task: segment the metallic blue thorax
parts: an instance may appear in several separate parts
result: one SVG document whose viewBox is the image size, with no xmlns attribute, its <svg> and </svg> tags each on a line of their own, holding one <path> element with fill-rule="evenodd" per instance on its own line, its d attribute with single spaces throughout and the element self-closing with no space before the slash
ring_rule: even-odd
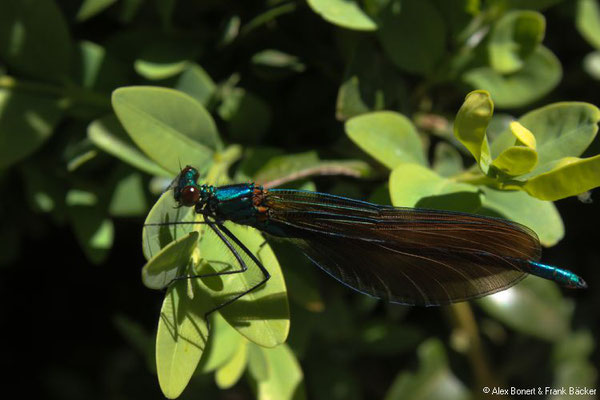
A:
<svg viewBox="0 0 600 400">
<path fill-rule="evenodd" d="M 236 184 L 227 186 L 215 187 L 213 195 L 209 202 L 210 209 L 215 213 L 218 218 L 231 221 L 240 224 L 252 225 L 256 223 L 256 216 L 258 212 L 254 206 L 253 201 L 255 184 Z"/>
</svg>

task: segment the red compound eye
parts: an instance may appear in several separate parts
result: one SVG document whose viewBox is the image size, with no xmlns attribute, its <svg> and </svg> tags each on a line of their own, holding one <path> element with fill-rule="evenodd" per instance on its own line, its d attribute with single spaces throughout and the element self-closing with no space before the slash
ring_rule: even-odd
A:
<svg viewBox="0 0 600 400">
<path fill-rule="evenodd" d="M 185 206 L 190 207 L 195 205 L 199 201 L 200 197 L 200 192 L 198 188 L 194 186 L 186 186 L 181 190 L 180 199 L 180 203 Z"/>
</svg>

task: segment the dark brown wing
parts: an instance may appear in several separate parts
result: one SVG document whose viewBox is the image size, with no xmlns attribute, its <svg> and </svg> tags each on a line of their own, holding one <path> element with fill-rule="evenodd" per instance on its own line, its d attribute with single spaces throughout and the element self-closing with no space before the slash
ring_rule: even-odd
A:
<svg viewBox="0 0 600 400">
<path fill-rule="evenodd" d="M 540 258 L 540 245 L 535 233 L 521 225 L 507 220 L 461 213 L 430 210 L 388 207 L 320 193 L 289 190 L 271 190 L 266 195 L 265 202 L 269 209 L 269 232 L 293 240 L 312 261 L 344 284 L 361 292 L 396 303 L 420 305 L 439 305 L 484 296 L 507 288 L 524 278 L 523 266 Z"/>
</svg>

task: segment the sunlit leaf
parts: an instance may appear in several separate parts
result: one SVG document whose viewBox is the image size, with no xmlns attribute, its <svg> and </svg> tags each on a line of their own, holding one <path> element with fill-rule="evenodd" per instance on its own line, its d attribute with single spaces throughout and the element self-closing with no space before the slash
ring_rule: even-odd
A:
<svg viewBox="0 0 600 400">
<path fill-rule="evenodd" d="M 125 170 L 125 172 L 119 172 L 118 179 L 114 187 L 109 204 L 108 210 L 110 215 L 123 217 L 134 216 L 142 216 L 148 209 L 148 204 L 142 176 L 138 171 Z"/>
<path fill-rule="evenodd" d="M 477 90 L 468 94 L 463 104 L 459 110 L 454 123 L 454 134 L 460 141 L 472 154 L 483 172 L 487 173 L 491 162 L 491 158 L 488 141 L 486 134 L 486 130 L 493 113 L 494 105 L 488 92 L 481 90 Z"/>
<path fill-rule="evenodd" d="M 177 277 L 184 275 L 190 261 L 193 251 L 195 250 L 199 235 L 196 231 L 189 232 L 189 234 L 171 242 L 149 260 L 142 269 L 142 281 L 146 287 L 153 289 L 162 289 L 167 287 Z"/>
<path fill-rule="evenodd" d="M 215 83 L 205 70 L 200 66 L 194 63 L 189 63 L 186 68 L 179 78 L 175 87 L 177 89 L 193 97 L 205 107 L 209 105 L 216 89 Z"/>
<path fill-rule="evenodd" d="M 134 63 L 134 67 L 137 73 L 150 80 L 159 80 L 168 78 L 176 75 L 185 70 L 190 61 L 194 59 L 198 51 L 194 42 L 189 40 L 163 40 L 153 41 L 140 51 L 140 54 Z"/>
<path fill-rule="evenodd" d="M 197 369 L 196 373 L 206 373 L 215 371 L 229 363 L 242 346 L 245 348 L 246 341 L 236 330 L 231 327 L 219 313 L 216 313 L 211 319 L 211 334 L 208 342 Z"/>
<path fill-rule="evenodd" d="M 600 110 L 595 106 L 587 103 L 573 102 L 560 102 L 539 108 L 528 113 L 519 118 L 518 122 L 535 135 L 536 149 L 538 156 L 538 164 L 531 176 L 547 168 L 546 163 L 566 157 L 576 157 L 581 155 L 594 139 L 598 130 L 598 123 L 600 119 Z M 496 156 L 503 150 L 514 144 L 514 134 L 508 129 L 494 139 L 491 145 L 492 154 Z"/>
<path fill-rule="evenodd" d="M 226 389 L 232 387 L 241 377 L 247 365 L 248 355 L 247 342 L 242 340 L 241 344 L 227 363 L 220 367 L 215 374 L 215 381 L 218 387 L 222 389 Z"/>
<path fill-rule="evenodd" d="M 584 38 L 593 46 L 597 49 L 600 49 L 600 8 L 596 0 L 578 0 L 575 19 L 577 29 Z"/>
<path fill-rule="evenodd" d="M 387 167 L 392 169 L 403 163 L 414 163 L 424 165 L 426 164 L 422 143 L 414 126 L 409 119 L 399 113 L 384 111 L 365 114 L 351 118 L 345 123 L 346 134 L 362 149 Z"/>
<path fill-rule="evenodd" d="M 491 33 L 488 49 L 490 57 L 490 65 L 498 72 L 504 74 L 515 72 L 522 68 L 526 59 L 530 56 L 538 44 L 540 44 L 544 36 L 545 28 L 545 20 L 543 15 L 534 11 L 513 11 L 504 15 L 501 19 L 497 21 Z"/>
<path fill-rule="evenodd" d="M 168 177 L 174 176 L 156 163 L 147 158 L 135 145 L 119 123 L 115 116 L 112 115 L 92 121 L 88 127 L 88 136 L 93 143 L 101 149 L 140 170 L 153 175 Z"/>
<path fill-rule="evenodd" d="M 478 304 L 488 313 L 517 331 L 535 336 L 548 341 L 558 341 L 565 337 L 569 330 L 569 326 L 572 309 L 571 305 L 564 300 L 558 287 L 555 283 L 538 277 L 530 276 L 517 285 L 504 291 L 477 300 Z"/>
<path fill-rule="evenodd" d="M 358 2 L 352 0 L 348 1 L 340 0 L 308 0 L 308 3 L 312 10 L 323 17 L 327 21 L 339 26 L 350 29 L 368 31 L 376 30 L 377 26 L 373 20 L 359 7 Z"/>
<path fill-rule="evenodd" d="M 195 280 L 181 281 L 169 286 L 161 309 L 156 340 L 156 353 L 157 373 L 160 386 L 165 397 L 172 399 L 178 397 L 186 387 L 196 368 L 206 346 L 208 331 L 203 315 L 198 315 L 197 310 L 209 310 L 212 306 L 212 302 L 197 289 Z M 188 285 L 195 287 L 193 299 L 189 297 Z"/>
<path fill-rule="evenodd" d="M 554 201 L 571 196 L 575 196 L 600 186 L 600 155 L 588 158 L 565 157 L 548 166 L 548 171 L 539 174 L 527 180 L 524 184 L 520 185 L 521 188 L 534 197 L 544 200 Z M 506 187 L 511 188 L 512 184 Z"/>
<path fill-rule="evenodd" d="M 154 87 L 128 87 L 118 89 L 113 92 L 112 100 L 115 111 L 120 121 L 135 143 L 154 161 L 174 175 L 180 170 L 180 165 L 193 164 L 201 171 L 206 170 L 215 151 L 220 149 L 222 145 L 212 118 L 200 103 L 184 93 L 169 89 Z"/>
<path fill-rule="evenodd" d="M 303 374 L 299 364 L 294 354 L 287 345 L 284 344 L 272 349 L 260 349 L 264 356 L 265 360 L 269 366 L 269 374 L 266 379 L 261 379 L 256 381 L 257 398 L 260 400 L 277 399 L 286 400 L 300 400 L 305 398 L 305 394 L 303 380 Z"/>
<path fill-rule="evenodd" d="M 272 250 L 258 231 L 252 228 L 233 224 L 225 224 L 231 231 L 262 263 L 272 276 L 267 283 L 260 286 L 220 310 L 221 315 L 240 333 L 249 340 L 264 347 L 273 347 L 285 342 L 289 331 L 289 312 L 285 282 L 278 262 Z M 263 274 L 253 262 L 245 254 L 241 254 L 248 266 L 248 270 L 242 273 L 202 279 L 206 292 L 210 294 L 216 306 L 222 303 L 236 294 L 242 293 L 255 286 L 264 279 Z M 210 264 L 211 269 L 204 269 L 197 273 L 213 272 L 223 270 L 240 269 L 238 261 L 217 235 L 213 234 L 207 227 L 203 231 L 199 246 L 201 256 Z"/>
<path fill-rule="evenodd" d="M 84 0 L 81 5 L 77 13 L 76 18 L 77 21 L 82 22 L 100 13 L 117 1 L 115 0 Z"/>
<path fill-rule="evenodd" d="M 262 381 L 266 381 L 270 377 L 272 373 L 271 369 L 272 365 L 268 363 L 267 359 L 265 354 L 259 346 L 254 345 L 250 343 L 248 346 L 248 368 L 251 375 L 257 382 Z"/>
<path fill-rule="evenodd" d="M 525 174 L 531 171 L 538 164 L 538 155 L 536 149 L 536 141 L 535 136 L 526 128 L 519 123 L 514 121 L 509 124 L 509 130 L 515 137 L 515 144 L 506 149 L 492 162 L 492 166 L 506 175 L 511 176 L 517 176 Z"/>
<path fill-rule="evenodd" d="M 543 245 L 549 247 L 554 245 L 564 237 L 565 231 L 561 217 L 556 207 L 552 202 L 539 200 L 522 191 L 505 191 L 495 190 L 484 186 L 479 188 L 484 192 L 482 204 L 485 209 L 493 212 L 492 216 L 500 216 L 520 223 L 530 228 L 535 231 Z"/>
<path fill-rule="evenodd" d="M 525 106 L 544 96 L 557 86 L 562 77 L 562 68 L 560 62 L 550 50 L 540 45 L 526 61 L 521 69 L 511 74 L 505 75 L 499 73 L 490 67 L 481 67 L 469 70 L 463 75 L 463 79 L 474 88 L 479 88 L 489 91 L 497 107 L 504 108 L 513 108 Z"/>
<path fill-rule="evenodd" d="M 468 184 L 458 183 L 440 176 L 431 170 L 422 166 L 414 164 L 402 164 L 393 170 L 389 178 L 390 193 L 393 205 L 400 207 L 414 207 L 472 212 L 478 209 L 481 205 L 480 193 L 477 187 Z"/>
</svg>

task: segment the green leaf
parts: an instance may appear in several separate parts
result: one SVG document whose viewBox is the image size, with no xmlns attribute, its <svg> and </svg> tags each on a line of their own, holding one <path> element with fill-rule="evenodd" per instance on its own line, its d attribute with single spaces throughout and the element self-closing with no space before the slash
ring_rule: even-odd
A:
<svg viewBox="0 0 600 400">
<path fill-rule="evenodd" d="M 117 1 L 115 0 L 84 0 L 81 5 L 79 9 L 75 18 L 78 22 L 82 22 L 100 13 Z"/>
<path fill-rule="evenodd" d="M 238 36 L 240 32 L 241 19 L 239 15 L 232 15 L 227 17 L 226 21 L 223 25 L 218 43 L 218 47 L 222 48 L 228 46 L 234 42 Z M 293 3 L 284 4 L 286 5 L 290 4 L 295 5 Z"/>
<path fill-rule="evenodd" d="M 258 258 L 271 275 L 269 281 L 220 310 L 221 315 L 239 332 L 251 341 L 265 347 L 273 347 L 286 341 L 289 330 L 289 311 L 285 283 L 279 264 L 272 250 L 258 231 L 249 227 L 226 223 L 231 232 Z M 160 253 L 162 249 L 174 240 L 187 236 L 189 232 L 201 229 L 200 238 L 196 247 L 202 260 L 198 266 L 194 261 L 194 268 L 188 273 L 198 275 L 227 270 L 239 270 L 241 267 L 231 251 L 213 231 L 205 225 L 195 224 L 169 224 L 173 222 L 196 222 L 196 214 L 191 207 L 176 207 L 172 190 L 168 190 L 161 196 L 148 215 L 142 237 L 144 254 L 148 260 Z M 248 270 L 243 273 L 209 277 L 193 280 L 198 289 L 211 298 L 211 307 L 196 312 L 201 315 L 230 299 L 235 295 L 246 291 L 263 280 L 264 276 L 256 265 L 239 246 L 230 240 L 231 244 L 246 263 Z M 198 260 L 191 250 L 192 260 Z M 161 267 L 165 272 L 167 267 Z"/>
<path fill-rule="evenodd" d="M 150 260 L 171 242 L 186 236 L 199 227 L 191 222 L 196 222 L 196 216 L 192 207 L 178 207 L 177 203 L 174 199 L 173 191 L 170 189 L 163 193 L 151 209 L 146 218 L 142 234 L 142 243 L 143 253 L 147 261 Z M 171 224 L 174 222 L 187 222 L 184 224 Z"/>
<path fill-rule="evenodd" d="M 355 48 L 350 61 L 347 65 L 343 82 L 339 88 L 336 104 L 336 119 L 343 120 L 365 113 L 385 109 L 401 109 L 407 98 L 407 88 L 400 74 L 377 49 L 373 48 L 372 42 L 364 40 Z"/>
<path fill-rule="evenodd" d="M 147 288 L 160 290 L 168 287 L 176 277 L 183 276 L 190 262 L 190 259 L 197 245 L 199 233 L 195 231 L 191 231 L 187 236 L 183 236 L 173 241 L 167 245 L 158 253 L 151 258 L 144 266 L 142 270 L 142 281 Z"/>
<path fill-rule="evenodd" d="M 597 49 L 600 49 L 600 8 L 596 0 L 578 0 L 575 19 L 577 29 L 584 38 L 593 46 Z"/>
<path fill-rule="evenodd" d="M 511 146 L 506 149 L 492 162 L 492 166 L 503 174 L 509 176 L 519 176 L 530 172 L 538 164 L 538 155 L 536 151 L 536 143 L 535 136 L 526 128 L 519 123 L 514 121 L 509 124 L 509 129 L 516 139 L 515 145 Z"/>
<path fill-rule="evenodd" d="M 101 205 L 93 203 L 80 203 L 76 205 L 71 202 L 71 205 L 68 209 L 72 225 L 79 243 L 89 260 L 95 264 L 100 264 L 105 260 L 112 246 L 114 238 L 114 227 L 112 221 L 106 218 L 106 213 Z M 67 196 L 73 198 L 71 190 L 71 197 L 68 193 Z M 70 201 L 67 199 L 68 205 Z M 92 196 L 94 195 L 88 192 Z"/>
<path fill-rule="evenodd" d="M 51 97 L 39 96 L 25 92 L 0 89 L 0 169 L 4 169 L 30 155 L 43 145 L 53 133 L 55 127 L 61 119 L 63 113 L 59 105 L 59 100 Z"/>
<path fill-rule="evenodd" d="M 502 108 L 515 108 L 525 106 L 544 96 L 557 86 L 562 77 L 562 68 L 560 62 L 550 50 L 540 45 L 526 61 L 521 69 L 511 74 L 505 75 L 500 74 L 490 67 L 480 67 L 469 70 L 463 76 L 464 81 L 475 88 L 480 88 L 490 92 L 496 106 Z"/>
<path fill-rule="evenodd" d="M 595 340 L 590 331 L 586 330 L 571 332 L 568 337 L 564 338 L 564 340 L 557 342 L 554 347 L 552 358 L 553 363 L 559 365 L 566 362 L 574 361 L 578 361 L 582 359 L 585 359 L 592 355 L 595 347 Z"/>
<path fill-rule="evenodd" d="M 560 291 L 555 283 L 535 276 L 529 276 L 516 286 L 476 301 L 487 313 L 516 330 L 549 341 L 560 341 L 568 334 L 572 308 L 563 298 Z"/>
<path fill-rule="evenodd" d="M 525 225 L 535 231 L 543 245 L 547 247 L 553 246 L 564 237 L 564 226 L 560 215 L 556 207 L 552 202 L 544 201 L 531 197 L 527 193 L 520 191 L 499 191 L 483 186 L 479 188 L 485 193 L 482 201 L 485 212 L 484 213 L 509 219 Z"/>
<path fill-rule="evenodd" d="M 571 102 L 560 102 L 536 109 L 522 116 L 518 122 L 534 134 L 536 142 L 536 148 L 538 155 L 538 165 L 530 175 L 534 175 L 547 168 L 547 163 L 566 157 L 576 157 L 581 155 L 594 139 L 598 130 L 598 123 L 600 119 L 600 110 L 595 106 L 587 103 Z M 491 145 L 492 154 L 497 155 L 504 149 L 511 145 L 514 140 L 513 134 L 507 129 L 494 140 Z"/>
<path fill-rule="evenodd" d="M 245 149 L 244 156 L 235 172 L 234 181 L 240 182 L 252 180 L 256 174 L 263 166 L 267 161 L 265 161 L 277 156 L 283 155 L 284 151 L 278 148 L 268 147 L 252 147 Z"/>
<path fill-rule="evenodd" d="M 386 111 L 365 114 L 351 118 L 345 124 L 345 130 L 350 139 L 367 153 L 389 168 L 392 169 L 403 163 L 415 163 L 423 165 L 427 165 L 421 140 L 414 126 L 409 119 L 398 113 Z"/>
<path fill-rule="evenodd" d="M 261 138 L 266 134 L 270 126 L 272 118 L 272 113 L 269 104 L 256 95 L 241 88 L 235 88 L 223 94 L 223 98 L 218 110 L 219 116 L 228 122 L 228 130 L 231 138 L 237 142 L 254 144 L 260 142 Z"/>
<path fill-rule="evenodd" d="M 241 29 L 241 35 L 247 35 L 254 30 L 262 26 L 266 25 L 270 23 L 275 23 L 276 19 L 281 16 L 296 11 L 296 3 L 292 2 L 284 3 L 272 7 L 261 13 L 245 24 Z"/>
<path fill-rule="evenodd" d="M 348 1 L 342 0 L 308 0 L 308 3 L 314 12 L 318 14 L 327 21 L 344 28 L 363 31 L 372 31 L 377 29 L 377 25 L 358 5 L 356 1 L 352 0 Z"/>
<path fill-rule="evenodd" d="M 272 250 L 258 231 L 252 228 L 231 223 L 225 223 L 226 227 L 257 257 L 269 272 L 271 276 L 267 283 L 262 285 L 231 304 L 219 310 L 221 314 L 235 329 L 249 340 L 263 347 L 274 347 L 285 342 L 289 331 L 289 312 L 285 282 L 278 262 Z M 245 273 L 203 278 L 202 280 L 215 305 L 221 304 L 229 299 L 234 295 L 244 292 L 256 285 L 264 279 L 262 272 L 238 246 L 232 243 L 249 268 Z M 199 245 L 201 255 L 211 268 L 203 271 L 210 272 L 215 272 L 240 268 L 239 263 L 217 235 L 206 227 L 203 231 Z M 201 270 L 196 272 L 200 274 L 206 273 Z"/>
<path fill-rule="evenodd" d="M 185 94 L 174 90 L 154 87 L 134 87 L 115 89 L 112 98 L 113 106 L 120 121 L 135 143 L 154 161 L 173 174 L 177 173 L 182 165 L 194 165 L 201 171 L 205 171 L 211 162 L 214 152 L 221 149 L 221 142 L 213 119 L 203 106 L 191 97 Z"/>
<path fill-rule="evenodd" d="M 488 125 L 493 115 L 494 105 L 488 92 L 483 90 L 476 90 L 467 95 L 463 104 L 457 114 L 454 124 L 454 133 L 456 137 L 471 153 L 474 157 L 482 171 L 486 174 L 488 173 L 491 157 L 486 131 Z"/>
<path fill-rule="evenodd" d="M 504 15 L 501 19 L 496 22 L 490 36 L 488 47 L 490 59 L 490 65 L 493 69 L 502 74 L 506 74 L 515 72 L 521 69 L 524 65 L 525 61 L 542 41 L 545 33 L 545 19 L 543 15 L 534 11 L 513 11 Z"/>
<path fill-rule="evenodd" d="M 115 186 L 110 200 L 108 209 L 111 216 L 128 217 L 137 216 L 141 216 L 147 211 L 148 207 L 143 179 L 141 174 L 135 171 L 125 170 L 125 172 L 119 172 Z"/>
<path fill-rule="evenodd" d="M 196 373 L 207 373 L 216 371 L 228 363 L 242 346 L 246 347 L 245 345 L 247 342 L 236 330 L 231 327 L 219 313 L 215 313 L 211 321 L 211 333 L 209 340 L 196 371 Z"/>
<path fill-rule="evenodd" d="M 306 398 L 303 382 L 303 374 L 299 364 L 294 354 L 287 345 L 284 344 L 272 349 L 260 349 L 269 367 L 269 373 L 266 379 L 256 379 L 257 398 L 260 400 L 277 399 L 286 400 L 300 400 Z"/>
<path fill-rule="evenodd" d="M 82 167 L 82 166 L 96 158 L 98 156 L 98 152 L 91 141 L 87 138 L 84 138 L 66 152 L 64 157 L 67 163 L 67 171 L 73 172 Z"/>
<path fill-rule="evenodd" d="M 242 375 L 246 367 L 248 360 L 248 355 L 247 342 L 243 340 L 234 354 L 227 363 L 220 367 L 215 374 L 215 382 L 220 389 L 227 389 L 235 385 Z"/>
<path fill-rule="evenodd" d="M 432 169 L 441 176 L 446 177 L 457 175 L 464 170 L 462 157 L 459 151 L 453 146 L 445 142 L 439 142 L 436 146 L 434 152 L 434 159 Z"/>
<path fill-rule="evenodd" d="M 48 168 L 47 164 L 40 160 L 33 160 L 27 163 L 23 163 L 20 167 L 21 174 L 20 178 L 24 186 L 26 196 L 26 200 L 32 210 L 38 213 L 51 213 L 57 223 L 63 225 L 65 220 L 67 189 L 63 180 L 57 175 L 44 173 Z M 9 222 L 10 218 L 7 219 L 6 227 L 14 231 L 15 225 Z M 19 217 L 15 214 L 14 217 Z"/>
<path fill-rule="evenodd" d="M 553 163 L 548 166 L 548 171 L 539 174 L 529 179 L 523 184 L 519 186 L 532 196 L 544 200 L 554 201 L 571 196 L 575 196 L 600 186 L 600 154 L 593 157 L 587 158 L 566 157 Z M 514 188 L 511 184 L 506 188 Z"/>
<path fill-rule="evenodd" d="M 248 369 L 251 376 L 257 381 L 263 381 L 268 379 L 271 373 L 271 368 L 272 366 L 268 363 L 265 355 L 261 348 L 249 342 L 248 347 Z"/>
<path fill-rule="evenodd" d="M 594 51 L 589 53 L 584 57 L 583 64 L 584 69 L 592 78 L 596 80 L 600 80 L 600 51 Z"/>
<path fill-rule="evenodd" d="M 430 0 L 421 0 L 419 1 L 391 1 L 388 6 L 380 16 L 378 37 L 390 60 L 399 68 L 410 73 L 427 76 L 433 74 L 437 65 L 441 60 L 445 52 L 445 21 Z"/>
<path fill-rule="evenodd" d="M 444 178 L 427 168 L 414 164 L 402 164 L 393 170 L 389 178 L 390 193 L 393 205 L 399 207 L 414 207 L 471 212 L 478 210 L 481 205 L 480 195 L 477 187 L 468 184 L 458 183 Z"/>
<path fill-rule="evenodd" d="M 126 66 L 107 53 L 103 47 L 95 43 L 87 41 L 82 41 L 77 43 L 76 52 L 74 59 L 75 63 L 74 79 L 82 88 L 91 89 L 105 93 L 109 93 L 115 88 L 126 84 L 128 79 Z"/>
<path fill-rule="evenodd" d="M 275 49 L 265 49 L 255 54 L 250 58 L 253 65 L 253 69 L 257 76 L 265 80 L 276 80 L 286 78 L 293 74 L 303 72 L 307 67 L 302 63 L 298 57 Z"/>
<path fill-rule="evenodd" d="M 190 95 L 206 107 L 210 105 L 216 90 L 216 86 L 213 80 L 203 68 L 195 63 L 192 63 L 187 65 L 185 70 L 178 79 L 175 89 L 179 90 Z"/>
<path fill-rule="evenodd" d="M 61 81 L 68 76 L 71 57 L 71 41 L 67 23 L 59 8 L 53 0 L 23 0 L 19 1 L 0 1 L 0 59 L 16 71 L 47 81 Z"/>
<path fill-rule="evenodd" d="M 139 56 L 134 63 L 134 67 L 136 72 L 147 79 L 152 80 L 160 80 L 175 76 L 185 70 L 189 64 L 197 55 L 197 48 L 194 42 L 180 38 L 176 40 L 170 39 L 162 39 L 153 41 L 144 48 Z"/>
<path fill-rule="evenodd" d="M 171 177 L 174 175 L 167 171 L 140 152 L 114 115 L 112 115 L 92 121 L 88 128 L 88 137 L 97 147 L 140 170 L 152 175 L 167 177 Z"/>
<path fill-rule="evenodd" d="M 160 386 L 163 393 L 169 399 L 177 398 L 183 391 L 189 382 L 199 362 L 207 343 L 208 330 L 202 314 L 197 314 L 197 310 L 208 310 L 213 307 L 212 302 L 206 297 L 202 295 L 202 291 L 197 288 L 197 280 L 187 280 L 177 282 L 169 286 L 161 310 L 156 341 L 156 353 L 157 373 Z M 194 297 L 190 296 L 190 287 L 194 288 Z"/>
<path fill-rule="evenodd" d="M 436 339 L 430 339 L 420 345 L 417 350 L 420 364 L 420 368 L 416 373 L 406 372 L 401 372 L 395 379 L 384 398 L 386 400 L 406 399 L 407 400 L 426 400 L 430 399 L 465 400 L 471 398 L 469 391 L 461 381 L 453 375 L 448 365 L 447 357 L 442 343 Z"/>
<path fill-rule="evenodd" d="M 277 156 L 269 158 L 258 171 L 253 174 L 253 178 L 256 183 L 266 185 L 270 187 L 279 186 L 288 182 L 304 179 L 311 176 L 324 175 L 342 175 L 351 176 L 357 178 L 368 176 L 371 171 L 370 167 L 365 163 L 361 161 L 349 160 L 320 160 L 316 152 L 301 153 Z"/>
</svg>

